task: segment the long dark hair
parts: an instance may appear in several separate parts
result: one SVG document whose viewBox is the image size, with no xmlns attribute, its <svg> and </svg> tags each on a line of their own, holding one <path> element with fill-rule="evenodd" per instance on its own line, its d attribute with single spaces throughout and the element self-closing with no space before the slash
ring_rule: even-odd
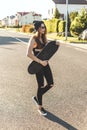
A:
<svg viewBox="0 0 87 130">
<path fill-rule="evenodd" d="M 40 39 L 40 34 L 39 29 L 41 26 L 41 24 L 44 24 L 45 28 L 45 31 L 43 35 L 42 33 L 41 39 L 42 37 L 42 41 L 45 45 L 47 43 L 47 39 L 46 35 L 47 33 L 47 29 L 43 21 L 38 21 L 40 22 L 35 23 L 35 28 L 37 32 L 34 37 L 36 39 Z"/>
</svg>

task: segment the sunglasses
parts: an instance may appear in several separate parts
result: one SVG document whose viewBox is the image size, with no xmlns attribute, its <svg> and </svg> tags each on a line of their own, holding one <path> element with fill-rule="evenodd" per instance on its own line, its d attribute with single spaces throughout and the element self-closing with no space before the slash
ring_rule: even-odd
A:
<svg viewBox="0 0 87 130">
<path fill-rule="evenodd" d="M 41 26 L 42 29 L 45 29 L 45 26 Z"/>
</svg>

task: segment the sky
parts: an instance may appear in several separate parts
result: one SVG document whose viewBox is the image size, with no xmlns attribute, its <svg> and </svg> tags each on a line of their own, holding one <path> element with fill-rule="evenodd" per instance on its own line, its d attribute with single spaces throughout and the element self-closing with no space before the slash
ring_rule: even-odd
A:
<svg viewBox="0 0 87 130">
<path fill-rule="evenodd" d="M 35 11 L 37 13 L 42 14 L 42 18 L 46 18 L 48 15 L 48 9 L 54 8 L 54 2 L 51 0 L 1 0 L 0 3 L 0 19 L 2 19 L 8 16 L 16 14 L 18 12 L 26 12 Z"/>
</svg>

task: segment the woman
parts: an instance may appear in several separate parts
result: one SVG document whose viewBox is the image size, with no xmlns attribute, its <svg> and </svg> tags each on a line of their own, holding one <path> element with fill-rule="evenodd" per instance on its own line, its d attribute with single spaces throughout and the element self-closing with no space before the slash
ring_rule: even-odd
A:
<svg viewBox="0 0 87 130">
<path fill-rule="evenodd" d="M 27 56 L 31 58 L 33 60 L 37 62 L 42 65 L 43 65 L 43 68 L 36 74 L 36 78 L 38 86 L 37 92 L 37 96 L 33 96 L 32 98 L 34 101 L 38 106 L 38 111 L 40 114 L 45 116 L 46 114 L 47 116 L 47 113 L 45 109 L 43 108 L 42 103 L 42 98 L 43 94 L 47 92 L 49 89 L 53 87 L 53 78 L 52 74 L 48 61 L 43 61 L 36 57 L 36 56 L 45 46 L 48 42 L 46 36 L 46 27 L 43 21 L 37 21 L 34 25 L 36 32 L 36 34 L 32 37 L 31 38 L 29 41 L 27 53 Z M 47 82 L 47 84 L 45 87 L 44 84 L 44 76 Z"/>
</svg>

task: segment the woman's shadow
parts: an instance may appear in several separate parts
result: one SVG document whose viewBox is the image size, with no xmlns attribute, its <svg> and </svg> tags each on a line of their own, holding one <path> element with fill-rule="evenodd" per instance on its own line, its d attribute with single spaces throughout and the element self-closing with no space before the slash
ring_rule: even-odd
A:
<svg viewBox="0 0 87 130">
<path fill-rule="evenodd" d="M 46 118 L 61 125 L 67 129 L 68 130 L 79 130 L 68 123 L 58 117 L 51 113 L 47 111 L 47 116 L 44 117 Z"/>
</svg>

